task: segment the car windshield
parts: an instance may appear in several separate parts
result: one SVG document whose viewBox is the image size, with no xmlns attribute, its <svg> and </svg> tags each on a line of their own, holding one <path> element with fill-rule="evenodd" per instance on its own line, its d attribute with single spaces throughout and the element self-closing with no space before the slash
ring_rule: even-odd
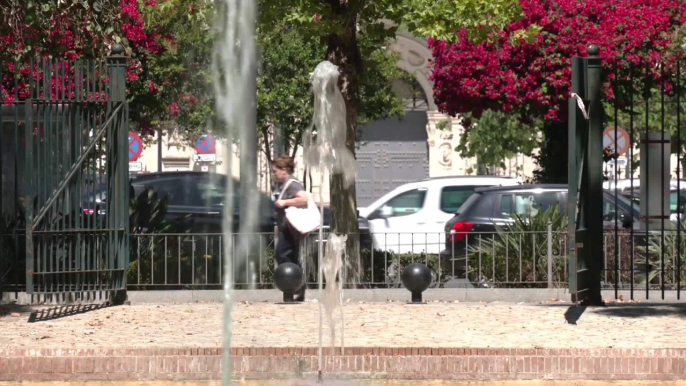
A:
<svg viewBox="0 0 686 386">
<path fill-rule="evenodd" d="M 637 201 L 633 201 L 625 196 L 620 194 L 616 194 L 616 203 L 619 210 L 628 213 L 633 213 L 632 217 L 636 218 L 640 218 L 640 205 Z M 604 207 L 604 213 L 614 212 L 615 200 L 615 190 L 605 190 Z"/>
</svg>

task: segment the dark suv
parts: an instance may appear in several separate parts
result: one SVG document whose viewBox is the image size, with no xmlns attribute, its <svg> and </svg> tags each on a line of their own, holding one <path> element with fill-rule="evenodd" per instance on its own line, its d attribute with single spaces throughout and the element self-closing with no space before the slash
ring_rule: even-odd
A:
<svg viewBox="0 0 686 386">
<path fill-rule="evenodd" d="M 197 233 L 222 233 L 222 218 L 228 179 L 226 175 L 213 173 L 186 171 L 142 174 L 132 176 L 131 181 L 136 197 L 148 187 L 162 197 L 167 197 L 168 203 L 167 214 L 168 218 L 189 217 L 191 229 L 185 231 Z M 85 213 L 105 215 L 106 192 L 104 183 L 100 183 L 83 189 L 84 193 L 83 203 Z M 260 192 L 258 202 L 258 231 L 262 233 L 270 233 L 274 231 L 275 219 L 272 199 L 270 195 Z M 358 223 L 362 248 L 371 248 L 371 237 L 369 233 L 369 226 L 366 219 L 359 217 Z M 239 214 L 239 181 L 234 179 L 234 232 L 237 232 L 240 223 Z M 324 207 L 324 232 L 328 232 L 331 219 L 330 207 Z M 316 237 L 316 232 L 310 237 Z"/>
<path fill-rule="evenodd" d="M 526 185 L 484 188 L 476 189 L 474 194 L 459 208 L 454 217 L 445 224 L 446 247 L 441 253 L 442 265 L 448 267 L 455 261 L 455 275 L 464 275 L 464 258 L 467 253 L 468 246 L 478 242 L 479 238 L 492 236 L 496 231 L 496 225 L 506 230 L 513 221 L 514 214 L 523 217 L 533 216 L 537 213 L 545 210 L 554 205 L 559 205 L 562 211 L 566 211 L 568 186 L 564 184 L 549 185 Z M 633 208 L 630 201 L 619 194 L 617 198 L 618 213 L 615 213 L 615 196 L 613 191 L 603 190 L 603 217 L 604 225 L 615 225 L 615 217 L 622 228 L 630 227 L 635 224 L 639 224 L 640 212 L 639 206 L 634 203 Z"/>
</svg>

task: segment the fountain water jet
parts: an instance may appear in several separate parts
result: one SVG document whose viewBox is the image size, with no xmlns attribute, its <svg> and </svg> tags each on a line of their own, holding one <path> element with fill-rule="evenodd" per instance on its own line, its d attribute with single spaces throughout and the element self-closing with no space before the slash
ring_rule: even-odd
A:
<svg viewBox="0 0 686 386">
<path fill-rule="evenodd" d="M 331 343 L 331 348 L 335 347 L 335 324 L 333 314 L 340 303 L 341 319 L 341 350 L 344 350 L 344 318 L 342 305 L 343 303 L 343 282 L 344 277 L 343 266 L 343 254 L 344 254 L 348 235 L 340 235 L 330 234 L 328 238 L 323 260 L 321 262 L 321 270 L 323 278 L 328 283 L 320 300 L 325 310 L 329 324 Z"/>
<path fill-rule="evenodd" d="M 212 60 L 213 81 L 217 115 L 227 128 L 226 132 L 227 154 L 232 154 L 232 146 L 236 138 L 241 144 L 241 170 L 256 172 L 256 158 L 247 150 L 250 142 L 254 143 L 256 112 L 256 55 L 255 22 L 257 14 L 256 0 L 219 0 L 215 2 L 216 16 L 214 30 L 215 43 Z M 230 355 L 234 276 L 234 266 L 241 267 L 248 263 L 246 254 L 239 251 L 249 251 L 253 240 L 251 234 L 256 227 L 258 210 L 257 199 L 257 186 L 249 181 L 241 181 L 241 208 L 241 225 L 237 250 L 240 252 L 234 255 L 233 240 L 233 204 L 224 205 L 223 222 L 224 244 L 224 282 L 223 332 L 222 385 L 231 385 L 231 359 Z M 225 203 L 232 203 L 234 194 L 232 178 L 228 178 L 228 186 Z M 232 157 L 228 157 L 228 170 L 232 171 Z M 247 174 L 241 173 L 242 178 Z"/>
<path fill-rule="evenodd" d="M 355 180 L 357 167 L 354 155 L 346 146 L 346 110 L 345 101 L 338 86 L 340 72 L 337 66 L 328 61 L 323 61 L 318 64 L 312 74 L 311 79 L 314 96 L 314 111 L 312 123 L 303 136 L 304 159 L 307 167 L 317 169 L 320 175 L 320 203 L 321 223 L 323 223 L 323 194 L 324 178 L 326 174 L 342 174 L 345 186 L 350 186 Z M 336 307 L 340 306 L 341 316 L 341 351 L 344 350 L 343 284 L 345 280 L 344 257 L 347 235 L 330 235 L 327 242 L 326 253 L 323 255 L 323 228 L 319 228 L 318 264 L 319 270 L 318 279 L 320 299 L 318 380 L 322 382 L 323 344 L 323 306 L 326 310 L 331 336 L 331 345 L 335 347 L 335 324 L 332 318 Z M 327 281 L 326 294 L 322 294 L 324 277 Z"/>
</svg>

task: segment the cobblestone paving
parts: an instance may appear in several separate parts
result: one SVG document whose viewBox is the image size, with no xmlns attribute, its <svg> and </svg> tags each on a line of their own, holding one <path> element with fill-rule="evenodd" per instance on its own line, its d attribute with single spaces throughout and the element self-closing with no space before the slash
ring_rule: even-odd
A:
<svg viewBox="0 0 686 386">
<path fill-rule="evenodd" d="M 256 381 L 233 381 L 232 385 L 239 386 L 621 386 L 682 386 L 686 385 L 686 381 L 677 381 L 666 383 L 662 381 L 590 381 L 586 380 L 580 381 L 567 380 L 563 381 L 545 380 L 499 381 L 483 381 L 477 382 L 459 381 L 403 380 L 365 380 L 325 381 L 321 384 L 315 381 L 299 380 L 258 380 Z M 140 382 L 117 382 L 117 386 L 221 386 L 221 381 L 142 381 Z M 113 382 L 88 381 L 84 382 L 22 382 L 21 386 L 112 386 Z M 0 382 L 0 386 L 16 386 L 16 383 Z"/>
<path fill-rule="evenodd" d="M 345 330 L 344 341 L 346 347 L 426 347 L 583 348 L 686 348 L 686 305 L 612 304 L 604 308 L 588 308 L 580 317 L 569 310 L 569 304 L 447 303 L 436 302 L 418 306 L 399 303 L 347 303 L 344 307 Z M 222 305 L 217 303 L 138 305 L 104 308 L 51 319 L 45 308 L 36 315 L 36 322 L 30 323 L 31 310 L 14 310 L 0 316 L 0 348 L 179 347 L 216 347 L 221 345 Z M 312 347 L 318 345 L 319 304 L 312 302 L 296 305 L 282 305 L 267 303 L 239 303 L 234 306 L 232 343 L 234 347 Z M 328 328 L 324 332 L 325 345 L 329 343 Z M 566 319 L 578 320 L 575 325 L 567 323 Z"/>
</svg>

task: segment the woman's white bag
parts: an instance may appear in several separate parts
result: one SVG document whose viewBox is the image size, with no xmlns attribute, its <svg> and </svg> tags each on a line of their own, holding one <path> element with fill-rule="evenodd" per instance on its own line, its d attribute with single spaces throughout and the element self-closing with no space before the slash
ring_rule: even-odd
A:
<svg viewBox="0 0 686 386">
<path fill-rule="evenodd" d="M 318 228 L 321 224 L 321 220 L 320 213 L 310 193 L 305 192 L 308 197 L 307 206 L 302 208 L 292 206 L 285 208 L 285 216 L 288 222 L 297 230 L 302 234 L 306 234 Z M 280 200 L 293 179 L 286 182 L 278 199 Z"/>
</svg>

